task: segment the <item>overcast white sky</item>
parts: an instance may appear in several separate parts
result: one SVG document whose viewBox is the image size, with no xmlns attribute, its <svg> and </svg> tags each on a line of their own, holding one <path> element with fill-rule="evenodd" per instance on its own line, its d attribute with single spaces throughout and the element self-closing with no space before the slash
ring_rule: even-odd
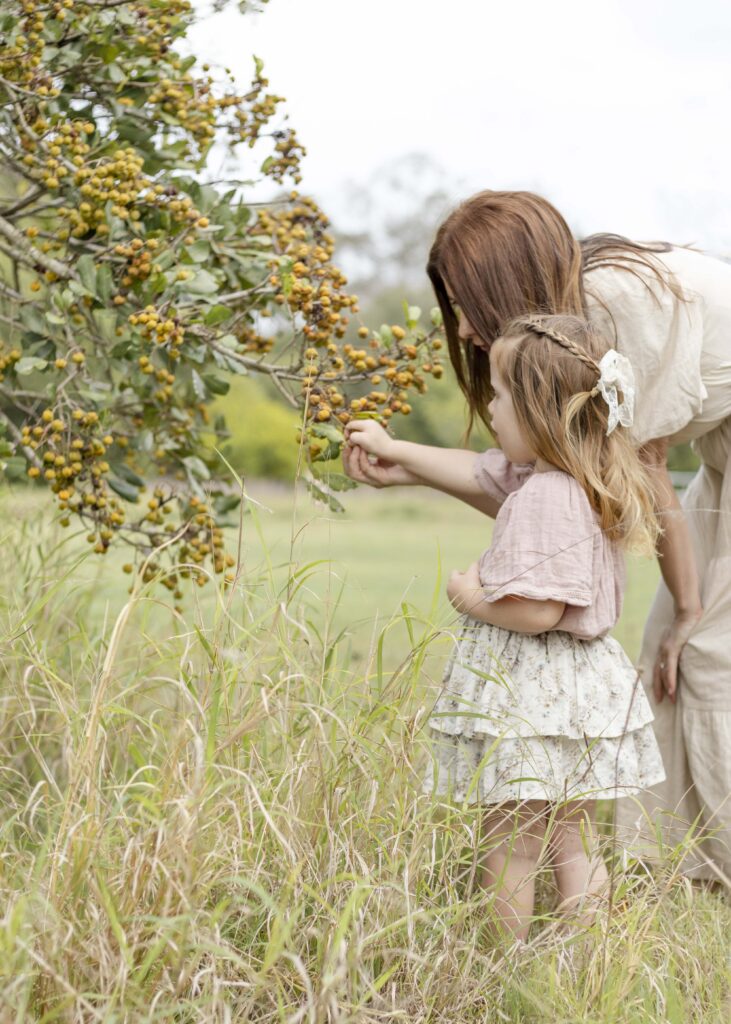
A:
<svg viewBox="0 0 731 1024">
<path fill-rule="evenodd" d="M 316 196 L 335 221 L 347 219 L 346 183 L 367 182 L 374 170 L 402 154 L 424 152 L 445 167 L 455 202 L 481 188 L 530 188 L 547 196 L 559 207 L 579 235 L 606 229 L 642 239 L 665 238 L 731 253 L 731 4 L 722 0 L 327 0 L 272 0 L 260 15 L 241 17 L 234 8 L 208 18 L 194 30 L 190 45 L 198 55 L 231 67 L 243 86 L 251 79 L 251 53 L 263 57 L 272 90 L 287 97 L 287 111 L 308 151 L 301 189 Z"/>
</svg>

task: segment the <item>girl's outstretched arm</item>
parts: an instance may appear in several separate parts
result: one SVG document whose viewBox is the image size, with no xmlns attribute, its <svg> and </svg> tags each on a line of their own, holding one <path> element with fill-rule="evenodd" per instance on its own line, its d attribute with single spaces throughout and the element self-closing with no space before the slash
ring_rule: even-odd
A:
<svg viewBox="0 0 731 1024">
<path fill-rule="evenodd" d="M 348 444 L 344 454 L 345 471 L 355 479 L 377 487 L 400 483 L 425 485 L 452 495 L 493 518 L 499 510 L 499 503 L 481 488 L 474 475 L 476 453 L 463 449 L 448 449 L 393 439 L 375 420 L 350 420 L 345 429 Z"/>
<path fill-rule="evenodd" d="M 534 634 L 553 629 L 564 615 L 565 603 L 553 600 L 539 600 L 509 596 L 493 602 L 485 602 L 485 593 L 480 582 L 477 562 L 473 563 L 464 573 L 457 571 L 452 572 L 447 587 L 448 598 L 457 610 L 483 622 L 513 631 Z"/>
</svg>

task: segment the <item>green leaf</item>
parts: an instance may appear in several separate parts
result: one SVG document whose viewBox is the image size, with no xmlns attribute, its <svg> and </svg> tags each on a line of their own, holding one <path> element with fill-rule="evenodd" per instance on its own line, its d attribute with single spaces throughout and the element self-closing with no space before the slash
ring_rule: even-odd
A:
<svg viewBox="0 0 731 1024">
<path fill-rule="evenodd" d="M 215 326 L 223 322 L 228 319 L 233 315 L 233 311 L 228 307 L 221 304 L 213 306 L 209 311 L 204 318 L 204 324 L 207 326 Z"/>
<path fill-rule="evenodd" d="M 14 367 L 16 374 L 23 376 L 31 373 L 37 370 L 45 369 L 48 365 L 47 360 L 34 357 L 23 357 L 16 363 Z"/>
<path fill-rule="evenodd" d="M 203 239 L 199 239 L 192 244 L 186 247 L 185 251 L 192 261 L 196 263 L 203 263 L 209 258 L 211 247 L 209 242 Z"/>
<path fill-rule="evenodd" d="M 352 479 L 344 474 L 340 473 L 326 473 L 322 478 L 325 484 L 332 490 L 341 492 L 352 489 L 357 487 L 357 483 Z"/>
<path fill-rule="evenodd" d="M 311 476 L 306 476 L 305 481 L 309 491 L 316 500 L 325 503 L 333 512 L 345 512 L 344 507 L 334 496 L 323 482 Z"/>
<path fill-rule="evenodd" d="M 200 270 L 192 280 L 186 283 L 185 290 L 193 294 L 202 295 L 214 295 L 219 289 L 219 285 L 215 277 L 209 272 L 205 270 Z"/>
<path fill-rule="evenodd" d="M 434 326 L 438 328 L 443 326 L 443 319 L 441 310 L 438 306 L 434 307 L 430 310 L 430 318 L 431 322 Z"/>
<path fill-rule="evenodd" d="M 207 397 L 206 388 L 200 375 L 195 368 L 192 368 L 191 373 L 191 378 L 195 394 L 199 400 L 204 401 Z"/>
<path fill-rule="evenodd" d="M 421 307 L 415 306 L 408 306 L 405 302 L 405 316 L 407 325 L 410 329 L 417 325 L 422 313 Z"/>
<path fill-rule="evenodd" d="M 214 394 L 221 395 L 227 394 L 230 388 L 230 382 L 222 379 L 211 374 L 202 374 L 202 379 L 209 391 Z"/>
<path fill-rule="evenodd" d="M 111 488 L 120 496 L 126 500 L 136 504 L 139 500 L 139 489 L 132 484 L 108 474 L 106 477 L 106 481 Z"/>
<path fill-rule="evenodd" d="M 98 293 L 104 302 L 109 302 L 114 288 L 114 283 L 111 270 L 108 264 L 104 264 L 98 269 L 96 277 Z"/>
<path fill-rule="evenodd" d="M 13 482 L 20 482 L 18 481 L 28 482 L 27 473 L 27 461 L 21 456 L 12 456 L 5 461 L 4 472 L 7 479 Z"/>
<path fill-rule="evenodd" d="M 36 358 L 42 360 L 46 360 L 55 359 L 57 354 L 56 343 L 52 340 L 48 338 L 44 338 L 39 341 L 32 342 L 33 353 Z"/>
<path fill-rule="evenodd" d="M 236 494 L 231 495 L 222 495 L 214 499 L 214 508 L 217 513 L 222 515 L 232 510 L 240 505 L 242 495 Z"/>
<path fill-rule="evenodd" d="M 121 462 L 112 466 L 112 468 L 116 474 L 127 482 L 139 488 L 145 487 L 145 481 L 125 463 Z"/>
<path fill-rule="evenodd" d="M 314 436 L 325 438 L 335 443 L 342 444 L 344 440 L 344 432 L 333 424 L 326 421 L 313 423 L 310 429 Z"/>
<path fill-rule="evenodd" d="M 393 334 L 389 325 L 383 324 L 380 328 L 378 335 L 381 341 L 386 347 L 390 347 L 393 342 Z"/>
<path fill-rule="evenodd" d="M 21 308 L 20 313 L 20 318 L 23 324 L 27 329 L 36 333 L 42 334 L 46 332 L 46 325 L 43 317 L 38 309 L 32 305 L 28 305 Z"/>
<path fill-rule="evenodd" d="M 93 258 L 89 253 L 85 253 L 77 260 L 76 269 L 81 283 L 87 291 L 93 296 L 97 297 L 97 273 L 95 263 Z"/>
<path fill-rule="evenodd" d="M 198 456 L 188 456 L 181 459 L 189 475 L 201 479 L 206 480 L 210 480 L 210 472 L 204 462 Z"/>
<path fill-rule="evenodd" d="M 229 348 L 235 349 L 239 347 L 240 343 L 238 338 L 232 334 L 226 334 L 217 339 L 219 345 Z"/>
<path fill-rule="evenodd" d="M 116 342 L 117 314 L 113 309 L 97 308 L 92 311 L 92 317 L 102 339 L 108 342 Z"/>
</svg>

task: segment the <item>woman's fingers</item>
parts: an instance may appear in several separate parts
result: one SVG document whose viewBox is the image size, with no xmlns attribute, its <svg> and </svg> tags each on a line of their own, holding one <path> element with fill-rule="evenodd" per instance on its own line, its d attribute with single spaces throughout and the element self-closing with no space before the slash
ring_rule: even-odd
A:
<svg viewBox="0 0 731 1024">
<path fill-rule="evenodd" d="M 682 650 L 703 615 L 702 608 L 686 613 L 678 613 L 662 637 L 653 670 L 653 693 L 659 703 L 666 693 L 674 704 L 677 698 L 679 661 Z"/>
<path fill-rule="evenodd" d="M 662 645 L 656 659 L 653 671 L 653 695 L 658 703 L 662 702 L 665 695 L 674 703 L 677 689 L 677 662 L 678 652 L 674 653 Z"/>
</svg>

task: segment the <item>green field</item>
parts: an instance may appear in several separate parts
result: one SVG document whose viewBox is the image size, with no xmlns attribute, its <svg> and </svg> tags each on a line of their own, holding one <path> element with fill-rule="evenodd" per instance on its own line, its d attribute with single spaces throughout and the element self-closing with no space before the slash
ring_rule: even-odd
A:
<svg viewBox="0 0 731 1024">
<path fill-rule="evenodd" d="M 302 572 L 298 597 L 303 612 L 317 629 L 327 628 L 331 636 L 339 636 L 339 654 L 355 668 L 368 659 L 379 631 L 390 623 L 384 644 L 384 665 L 395 667 L 409 651 L 411 644 L 405 613 L 422 632 L 449 630 L 458 620 L 445 596 L 445 582 L 452 568 L 464 569 L 489 545 L 493 521 L 463 503 L 425 488 L 376 490 L 363 487 L 344 495 L 345 513 L 334 513 L 314 502 L 306 491 L 255 481 L 247 489 L 241 548 L 244 586 L 266 603 L 278 601 L 286 594 L 290 572 Z M 51 508 L 42 493 L 19 487 L 4 498 L 7 516 L 19 522 L 28 538 L 32 538 L 37 554 L 61 544 L 62 564 L 76 564 L 68 585 L 77 590 L 86 581 L 95 597 L 86 610 L 91 622 L 100 622 L 119 612 L 131 579 L 120 571 L 122 563 L 130 560 L 129 550 L 121 544 L 103 558 L 89 552 L 83 528 L 62 529 L 53 523 Z M 639 652 L 643 623 L 659 577 L 656 561 L 628 557 L 628 582 L 622 616 L 614 632 L 633 660 Z M 199 608 L 204 616 L 213 599 L 210 585 L 185 597 L 184 607 Z M 437 658 L 445 654 L 449 639 L 437 637 L 430 648 Z M 152 622 L 166 620 L 163 607 L 156 605 L 147 609 Z M 237 552 L 237 529 L 230 528 L 227 539 L 228 551 Z"/>
<path fill-rule="evenodd" d="M 436 591 L 438 600 L 432 620 L 439 627 L 455 621 L 444 592 L 444 583 L 452 569 L 465 569 L 490 543 L 492 521 L 465 504 L 425 488 L 377 490 L 363 488 L 345 495 L 346 513 L 335 514 L 315 506 L 307 494 L 300 495 L 294 508 L 291 497 L 265 485 L 251 486 L 251 496 L 267 507 L 258 509 L 257 522 L 271 560 L 278 565 L 291 559 L 301 565 L 321 558 L 329 559 L 308 583 L 314 598 L 332 607 L 334 621 L 339 628 L 348 627 L 353 636 L 353 657 L 359 659 L 366 655 L 375 617 L 383 622 L 398 614 L 403 601 L 426 616 Z M 627 558 L 628 582 L 622 617 L 614 633 L 633 659 L 639 654 L 643 623 L 660 575 L 655 560 Z M 406 629 L 395 631 L 391 655 L 396 656 L 397 638 L 408 644 Z M 247 547 L 256 561 L 257 538 L 250 527 Z"/>
<path fill-rule="evenodd" d="M 420 793 L 420 778 L 429 761 L 423 727 L 449 644 L 450 611 L 438 576 L 473 559 L 490 539 L 487 519 L 454 501 L 415 491 L 349 493 L 344 517 L 314 507 L 309 496 L 252 484 L 241 539 L 241 574 L 234 590 L 209 585 L 186 596 L 179 613 L 170 608 L 169 593 L 153 583 L 128 594 L 131 577 L 119 571 L 131 555 L 122 547 L 103 558 L 90 554 L 84 531 L 59 529 L 44 493 L 23 488 L 0 496 L 0 629 L 4 674 L 0 707 L 0 1021 L 211 1024 L 246 1021 L 270 1024 L 509 1023 L 520 1024 L 725 1024 L 729 1020 L 731 907 L 727 895 L 691 885 L 677 869 L 688 840 L 651 869 L 618 858 L 607 833 L 606 858 L 612 870 L 612 892 L 590 927 L 562 935 L 550 925 L 555 893 L 543 873 L 531 944 L 507 958 L 491 931 L 492 895 L 474 881 L 482 852 L 479 808 L 458 807 Z M 631 565 L 629 594 L 619 634 L 633 656 L 657 571 L 650 563 Z"/>
</svg>

